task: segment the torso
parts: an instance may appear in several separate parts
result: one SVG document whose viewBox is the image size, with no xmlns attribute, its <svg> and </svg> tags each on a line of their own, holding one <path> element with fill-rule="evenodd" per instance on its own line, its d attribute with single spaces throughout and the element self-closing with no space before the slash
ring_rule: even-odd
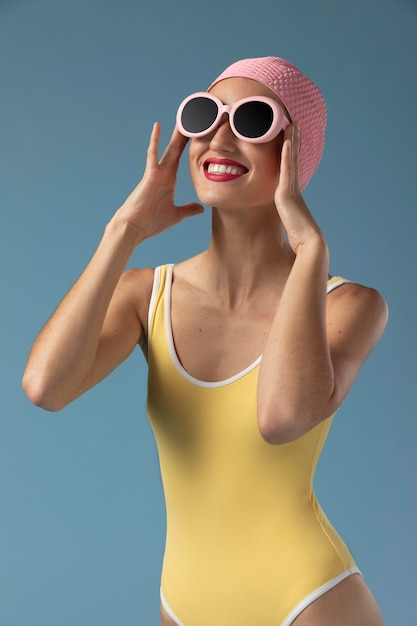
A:
<svg viewBox="0 0 417 626">
<path fill-rule="evenodd" d="M 279 300 L 281 291 L 279 286 L 249 300 L 242 306 L 234 306 L 204 291 L 192 271 L 187 273 L 187 265 L 175 266 L 172 287 L 171 320 L 175 349 L 182 367 L 194 378 L 207 382 L 223 381 L 232 377 L 252 364 L 262 353 Z M 335 616 L 331 622 L 332 626 L 349 626 L 353 623 L 357 626 L 382 626 L 382 620 L 373 598 L 359 574 L 346 579 L 307 608 L 294 622 L 298 626 L 322 626 L 329 617 L 329 612 L 333 611 Z M 176 622 L 171 619 L 161 607 L 161 626 L 176 626 Z"/>
</svg>

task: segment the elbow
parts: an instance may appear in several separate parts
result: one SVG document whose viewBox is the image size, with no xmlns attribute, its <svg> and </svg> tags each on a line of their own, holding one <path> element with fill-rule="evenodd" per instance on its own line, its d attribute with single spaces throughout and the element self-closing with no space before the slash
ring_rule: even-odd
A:
<svg viewBox="0 0 417 626">
<path fill-rule="evenodd" d="M 263 409 L 258 411 L 258 427 L 260 434 L 266 443 L 273 445 L 279 445 L 291 442 L 297 439 L 304 434 L 305 429 L 301 427 L 300 420 L 292 418 L 288 413 L 278 411 L 277 409 L 273 410 L 267 410 Z"/>
<path fill-rule="evenodd" d="M 283 394 L 258 394 L 258 428 L 261 436 L 268 444 L 275 445 L 293 442 L 303 436 L 335 412 L 338 405 L 338 399 L 334 391 L 334 386 L 330 386 L 319 394 L 312 394 L 293 393 L 285 398 Z"/>
<path fill-rule="evenodd" d="M 280 408 L 276 406 L 266 407 L 258 406 L 258 427 L 260 434 L 266 443 L 273 445 L 278 445 L 292 442 L 300 438 L 308 432 L 324 419 L 328 414 L 321 416 L 321 413 L 312 414 L 307 412 L 301 407 L 290 409 Z"/>
<path fill-rule="evenodd" d="M 39 376 L 30 371 L 26 370 L 22 379 L 22 388 L 28 398 L 34 405 L 47 411 L 56 412 L 64 408 L 68 403 L 57 401 L 47 384 L 44 383 Z"/>
</svg>

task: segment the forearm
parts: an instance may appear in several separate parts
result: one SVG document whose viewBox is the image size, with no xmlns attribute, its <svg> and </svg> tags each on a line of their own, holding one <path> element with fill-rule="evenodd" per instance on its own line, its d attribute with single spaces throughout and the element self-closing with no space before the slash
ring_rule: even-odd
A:
<svg viewBox="0 0 417 626">
<path fill-rule="evenodd" d="M 327 337 L 326 322 L 326 299 L 328 272 L 328 251 L 323 237 L 315 237 L 312 241 L 303 245 L 299 250 L 282 295 L 263 355 L 258 384 L 258 408 L 260 429 L 264 437 L 272 443 L 295 439 L 303 434 L 323 418 L 334 388 L 334 375 Z"/>
<path fill-rule="evenodd" d="M 52 410 L 62 407 L 79 394 L 79 390 L 93 365 L 104 321 L 110 302 L 123 271 L 137 242 L 135 232 L 117 213 L 107 226 L 102 239 L 92 259 L 80 277 L 64 298 L 38 336 L 30 353 L 23 380 L 23 386 L 27 394 L 34 403 Z"/>
<path fill-rule="evenodd" d="M 52 410 L 62 407 L 104 377 L 128 355 L 140 337 L 142 326 L 139 316 L 143 321 L 146 295 L 138 295 L 138 284 L 134 281 L 120 280 L 124 269 L 134 248 L 147 238 L 155 236 L 186 218 L 201 213 L 204 207 L 194 202 L 179 206 L 174 205 L 176 177 L 180 158 L 188 140 L 175 129 L 162 157 L 158 156 L 160 125 L 155 123 L 150 139 L 144 176 L 108 225 L 101 242 L 93 258 L 79 279 L 61 303 L 38 337 L 31 351 L 23 379 L 23 386 L 30 399 L 36 404 Z M 139 289 L 145 285 L 141 282 Z"/>
</svg>

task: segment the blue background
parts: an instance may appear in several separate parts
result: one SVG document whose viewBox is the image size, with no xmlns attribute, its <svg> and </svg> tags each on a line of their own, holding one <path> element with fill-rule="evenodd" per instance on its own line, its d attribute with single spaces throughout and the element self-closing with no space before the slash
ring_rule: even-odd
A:
<svg viewBox="0 0 417 626">
<path fill-rule="evenodd" d="M 205 87 L 228 63 L 246 56 L 278 55 L 295 63 L 320 86 L 327 102 L 329 118 L 325 156 L 304 196 L 328 238 L 332 254 L 332 272 L 380 289 L 390 304 L 390 323 L 382 340 L 365 365 L 348 399 L 338 413 L 317 473 L 317 493 L 329 517 L 350 546 L 382 610 L 387 625 L 417 626 L 415 593 L 417 500 L 416 493 L 416 279 L 417 7 L 415 0 L 278 0 L 189 2 L 125 0 L 0 0 L 0 186 L 1 236 L 0 601 L 0 626 L 130 626 L 158 624 L 159 577 L 164 540 L 164 510 L 155 445 L 145 414 L 146 369 L 138 349 L 110 378 L 60 413 L 50 414 L 32 406 L 21 391 L 20 381 L 28 351 L 36 334 L 90 258 L 109 218 L 140 178 L 152 121 L 162 122 L 164 145 L 172 130 L 176 108 L 182 97 Z M 132 257 L 131 265 L 146 266 L 178 261 L 206 247 L 211 222 L 208 211 L 143 245 Z M 184 159 L 179 172 L 177 203 L 195 199 Z"/>
</svg>

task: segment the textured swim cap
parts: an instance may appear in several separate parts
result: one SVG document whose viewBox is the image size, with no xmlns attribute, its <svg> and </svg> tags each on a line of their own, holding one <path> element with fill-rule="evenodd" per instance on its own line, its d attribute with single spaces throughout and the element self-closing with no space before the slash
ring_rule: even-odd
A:
<svg viewBox="0 0 417 626">
<path fill-rule="evenodd" d="M 301 137 L 301 148 L 299 158 L 299 176 L 300 188 L 304 189 L 317 168 L 322 157 L 327 116 L 324 99 L 317 86 L 296 67 L 284 59 L 276 57 L 261 57 L 240 60 L 227 67 L 211 85 L 210 88 L 220 81 L 227 78 L 238 77 L 253 79 L 268 87 L 277 94 L 285 106 L 293 121 L 298 121 Z"/>
</svg>

